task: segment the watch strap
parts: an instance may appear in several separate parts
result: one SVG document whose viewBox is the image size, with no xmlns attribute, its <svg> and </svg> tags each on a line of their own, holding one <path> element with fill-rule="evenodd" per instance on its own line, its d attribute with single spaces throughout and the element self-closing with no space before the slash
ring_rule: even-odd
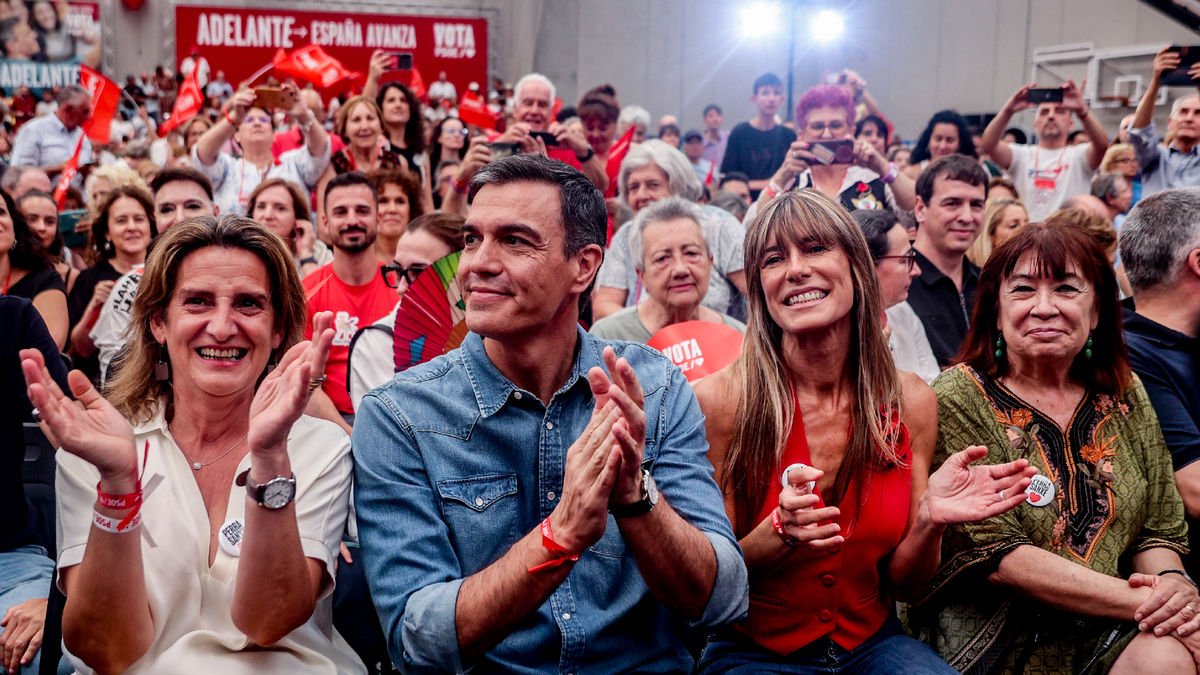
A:
<svg viewBox="0 0 1200 675">
<path fill-rule="evenodd" d="M 609 504 L 609 512 L 614 518 L 619 519 L 634 517 L 642 515 L 651 511 L 655 504 L 651 492 L 651 484 L 652 478 L 647 470 L 643 469 L 642 499 L 630 504 Z"/>
</svg>

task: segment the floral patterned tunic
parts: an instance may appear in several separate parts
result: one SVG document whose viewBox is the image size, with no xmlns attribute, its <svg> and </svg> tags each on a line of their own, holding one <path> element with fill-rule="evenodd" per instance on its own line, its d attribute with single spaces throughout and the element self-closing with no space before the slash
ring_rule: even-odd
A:
<svg viewBox="0 0 1200 675">
<path fill-rule="evenodd" d="M 1028 501 L 1009 512 L 981 522 L 949 528 L 943 539 L 943 561 L 927 598 L 909 613 L 914 628 L 953 666 L 965 672 L 1083 673 L 1104 672 L 1137 629 L 1133 623 L 1066 614 L 987 582 L 1003 557 L 1020 545 L 1034 545 L 1100 573 L 1124 578 L 1130 574 L 1128 556 L 1157 546 L 1186 553 L 1186 528 L 1183 503 L 1175 486 L 1171 461 L 1154 413 L 1141 383 L 1136 379 L 1121 398 L 1088 391 L 1082 399 L 1065 430 L 999 382 L 962 364 L 942 374 L 933 386 L 939 400 L 939 438 L 934 467 L 967 445 L 982 444 L 990 448 L 985 463 L 994 464 L 1025 458 L 1053 483 L 1054 493 L 1046 507 Z"/>
</svg>

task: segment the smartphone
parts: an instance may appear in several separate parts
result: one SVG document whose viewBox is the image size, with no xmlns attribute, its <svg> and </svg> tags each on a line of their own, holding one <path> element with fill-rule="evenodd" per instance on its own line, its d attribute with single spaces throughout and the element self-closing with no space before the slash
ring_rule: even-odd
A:
<svg viewBox="0 0 1200 675">
<path fill-rule="evenodd" d="M 255 88 L 255 100 L 253 105 L 268 111 L 278 109 L 285 110 L 289 110 L 295 105 L 294 93 L 290 91 L 286 91 L 280 88 L 268 87 Z"/>
<path fill-rule="evenodd" d="M 1026 101 L 1032 104 L 1051 103 L 1062 103 L 1064 91 L 1060 86 L 1053 88 L 1032 88 L 1028 90 Z"/>
<path fill-rule="evenodd" d="M 410 52 L 388 52 L 391 59 L 387 70 L 410 71 L 413 69 L 413 54 Z"/>
<path fill-rule="evenodd" d="M 825 83 L 831 85 L 839 85 L 846 84 L 847 78 L 844 72 L 842 73 L 830 73 L 825 76 Z"/>
<path fill-rule="evenodd" d="M 514 155 L 520 154 L 520 144 L 511 142 L 496 142 L 489 145 L 492 155 L 493 161 Z"/>
<path fill-rule="evenodd" d="M 88 214 L 88 209 L 75 209 L 73 210 L 65 210 L 59 213 L 58 220 L 58 228 L 63 237 L 64 244 L 71 248 L 86 247 L 88 243 L 88 239 L 87 235 L 76 232 L 76 228 L 81 219 Z"/>
<path fill-rule="evenodd" d="M 557 147 L 559 144 L 558 140 L 555 135 L 548 132 L 536 131 L 531 131 L 530 136 L 534 138 L 541 138 L 547 148 L 552 147 Z"/>
<path fill-rule="evenodd" d="M 809 148 L 809 152 L 816 157 L 818 161 L 825 165 L 838 164 L 852 164 L 854 160 L 853 148 L 854 144 L 853 140 L 847 139 L 828 141 L 817 141 Z"/>
<path fill-rule="evenodd" d="M 1181 86 L 1194 87 L 1199 83 L 1187 73 L 1200 59 L 1200 46 L 1184 46 L 1174 45 L 1168 50 L 1179 54 L 1180 60 L 1179 65 L 1171 71 L 1164 73 L 1161 83 L 1167 86 Z"/>
</svg>

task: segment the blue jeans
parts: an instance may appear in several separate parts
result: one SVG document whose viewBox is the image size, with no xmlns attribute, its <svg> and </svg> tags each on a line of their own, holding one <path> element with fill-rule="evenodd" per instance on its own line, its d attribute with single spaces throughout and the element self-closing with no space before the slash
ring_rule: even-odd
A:
<svg viewBox="0 0 1200 675">
<path fill-rule="evenodd" d="M 28 545 L 10 551 L 0 552 L 0 617 L 10 608 L 31 599 L 48 597 L 53 574 L 54 562 L 47 555 L 46 549 L 36 545 Z M 21 675 L 37 674 L 41 655 L 40 649 L 34 656 L 31 662 L 20 670 Z"/>
<path fill-rule="evenodd" d="M 702 654 L 698 669 L 700 673 L 709 674 L 725 673 L 746 674 L 767 672 L 809 675 L 863 675 L 872 674 L 953 675 L 959 672 L 946 664 L 929 646 L 908 636 L 895 617 L 891 617 L 877 633 L 853 650 L 846 650 L 827 638 L 820 639 L 786 656 L 781 656 L 762 647 L 730 628 L 714 636 Z"/>
</svg>

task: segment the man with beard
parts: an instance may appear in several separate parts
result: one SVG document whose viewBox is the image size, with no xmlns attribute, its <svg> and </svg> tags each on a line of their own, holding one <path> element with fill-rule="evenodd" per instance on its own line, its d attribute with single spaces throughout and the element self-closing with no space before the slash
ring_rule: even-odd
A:
<svg viewBox="0 0 1200 675">
<path fill-rule="evenodd" d="M 1013 114 L 1035 106 L 1027 99 L 1033 85 L 1024 86 L 1012 95 L 1003 108 L 991 121 L 983 134 L 981 151 L 989 156 L 1010 174 L 1027 209 L 1030 223 L 1042 221 L 1073 195 L 1090 193 L 1091 176 L 1102 160 L 1108 145 L 1106 133 L 1102 125 L 1090 112 L 1077 85 L 1072 81 L 1062 86 L 1062 101 L 1037 104 L 1033 126 L 1037 136 L 1037 145 L 1008 144 L 1001 140 Z M 1079 118 L 1090 142 L 1078 145 L 1068 145 L 1067 140 L 1073 124 L 1072 114 Z"/>
<path fill-rule="evenodd" d="M 1180 55 L 1168 47 L 1160 51 L 1155 58 L 1151 80 L 1136 110 L 1128 134 L 1130 143 L 1134 146 L 1141 174 L 1142 197 L 1167 189 L 1200 186 L 1200 96 L 1194 93 L 1175 100 L 1167 124 L 1168 136 L 1171 140 L 1169 147 L 1158 144 L 1153 114 L 1163 75 L 1179 66 Z M 1194 77 L 1200 73 L 1194 65 L 1190 73 Z"/>
<path fill-rule="evenodd" d="M 387 286 L 379 269 L 381 264 L 373 251 L 377 232 L 378 196 L 369 178 L 361 172 L 348 172 L 334 177 L 325 187 L 323 220 L 334 249 L 333 262 L 315 270 L 303 279 L 309 310 L 306 338 L 312 335 L 311 317 L 322 311 L 333 311 L 335 334 L 326 367 L 323 389 L 338 410 L 348 422 L 352 419 L 353 409 L 347 388 L 347 371 L 349 347 L 356 332 L 388 314 L 395 304 L 395 292 Z"/>
</svg>

